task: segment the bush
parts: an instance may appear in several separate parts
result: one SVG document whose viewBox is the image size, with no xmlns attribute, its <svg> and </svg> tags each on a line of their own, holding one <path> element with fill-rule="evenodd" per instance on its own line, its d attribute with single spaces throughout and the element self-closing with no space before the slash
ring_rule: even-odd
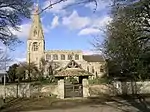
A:
<svg viewBox="0 0 150 112">
<path fill-rule="evenodd" d="M 78 83 L 78 80 L 74 77 L 69 77 L 64 81 L 67 83 L 72 83 L 73 84 Z"/>
<path fill-rule="evenodd" d="M 57 82 L 57 78 L 56 80 L 54 76 L 49 76 L 51 77 L 44 78 L 41 80 L 39 81 L 43 84 L 56 84 Z"/>
<path fill-rule="evenodd" d="M 106 77 L 100 77 L 102 78 L 98 77 L 97 78 L 91 79 L 89 79 L 89 84 L 106 84 L 110 83 L 110 80 Z"/>
<path fill-rule="evenodd" d="M 0 109 L 4 104 L 4 102 L 2 97 L 0 97 Z"/>
</svg>

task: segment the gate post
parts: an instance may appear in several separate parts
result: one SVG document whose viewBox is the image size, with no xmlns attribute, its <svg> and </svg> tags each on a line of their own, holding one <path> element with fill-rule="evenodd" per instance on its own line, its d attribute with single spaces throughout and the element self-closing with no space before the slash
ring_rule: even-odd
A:
<svg viewBox="0 0 150 112">
<path fill-rule="evenodd" d="M 90 96 L 89 93 L 89 86 L 88 79 L 87 78 L 83 78 L 82 82 L 83 86 L 83 97 L 87 97 Z"/>
<path fill-rule="evenodd" d="M 64 79 L 60 79 L 59 81 L 58 79 L 58 94 L 57 98 L 64 99 Z"/>
</svg>

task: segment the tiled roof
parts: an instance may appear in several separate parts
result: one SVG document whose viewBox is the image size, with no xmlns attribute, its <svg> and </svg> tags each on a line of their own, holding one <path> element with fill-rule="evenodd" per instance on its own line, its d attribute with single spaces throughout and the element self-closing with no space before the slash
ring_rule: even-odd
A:
<svg viewBox="0 0 150 112">
<path fill-rule="evenodd" d="M 66 68 L 68 69 L 64 69 L 58 72 L 55 76 L 57 77 L 61 77 L 62 75 L 62 77 L 75 76 L 88 76 L 92 75 L 92 74 L 88 72 L 83 69 L 75 68 Z"/>
<path fill-rule="evenodd" d="M 103 56 L 101 55 L 83 55 L 83 59 L 88 62 L 105 62 L 105 60 Z"/>
</svg>

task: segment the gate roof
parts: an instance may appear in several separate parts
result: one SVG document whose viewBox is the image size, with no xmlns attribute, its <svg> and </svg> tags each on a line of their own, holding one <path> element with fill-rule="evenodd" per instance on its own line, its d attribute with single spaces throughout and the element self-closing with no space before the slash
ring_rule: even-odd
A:
<svg viewBox="0 0 150 112">
<path fill-rule="evenodd" d="M 57 77 L 61 77 L 76 76 L 89 76 L 93 75 L 89 72 L 85 70 L 81 67 L 82 66 L 78 64 L 78 63 L 73 60 L 71 60 L 67 65 L 67 66 L 62 69 L 63 70 L 58 71 L 56 75 L 54 76 Z"/>
<path fill-rule="evenodd" d="M 91 76 L 92 74 L 87 71 L 86 71 L 83 69 L 73 68 L 75 69 L 71 68 L 66 68 L 68 69 L 63 69 L 56 74 L 55 76 L 58 77 L 62 77 L 75 76 Z"/>
</svg>

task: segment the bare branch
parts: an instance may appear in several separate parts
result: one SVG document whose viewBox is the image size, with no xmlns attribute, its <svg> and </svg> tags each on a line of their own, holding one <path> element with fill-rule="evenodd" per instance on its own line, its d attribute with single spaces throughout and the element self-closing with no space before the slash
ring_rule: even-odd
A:
<svg viewBox="0 0 150 112">
<path fill-rule="evenodd" d="M 62 2 L 68 1 L 66 0 L 59 0 L 53 3 L 51 3 L 51 0 L 48 6 L 42 9 L 39 13 L 40 14 L 46 10 L 53 7 L 53 6 Z"/>
</svg>

